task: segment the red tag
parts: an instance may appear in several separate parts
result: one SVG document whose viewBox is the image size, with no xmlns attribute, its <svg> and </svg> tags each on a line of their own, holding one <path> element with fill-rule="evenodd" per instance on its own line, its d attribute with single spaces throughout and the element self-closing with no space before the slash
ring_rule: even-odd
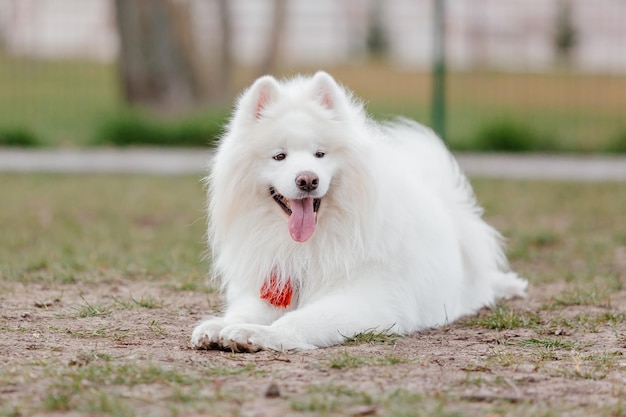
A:
<svg viewBox="0 0 626 417">
<path fill-rule="evenodd" d="M 272 274 L 263 284 L 260 291 L 260 298 L 264 299 L 274 306 L 285 308 L 289 306 L 291 302 L 293 291 L 292 285 L 289 279 L 281 288 L 275 273 Z"/>
</svg>

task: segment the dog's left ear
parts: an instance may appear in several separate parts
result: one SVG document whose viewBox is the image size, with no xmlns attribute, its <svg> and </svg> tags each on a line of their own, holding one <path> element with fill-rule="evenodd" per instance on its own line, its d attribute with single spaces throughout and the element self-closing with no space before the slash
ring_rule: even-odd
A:
<svg viewBox="0 0 626 417">
<path fill-rule="evenodd" d="M 256 80 L 248 90 L 240 97 L 237 108 L 236 115 L 250 121 L 258 120 L 263 118 L 264 112 L 268 107 L 278 99 L 281 93 L 281 88 L 277 80 L 271 76 L 263 76 Z"/>
<path fill-rule="evenodd" d="M 346 97 L 344 92 L 334 79 L 334 78 L 324 71 L 319 71 L 313 76 L 312 81 L 315 97 L 319 102 L 323 106 L 330 110 L 343 112 L 346 105 Z"/>
</svg>

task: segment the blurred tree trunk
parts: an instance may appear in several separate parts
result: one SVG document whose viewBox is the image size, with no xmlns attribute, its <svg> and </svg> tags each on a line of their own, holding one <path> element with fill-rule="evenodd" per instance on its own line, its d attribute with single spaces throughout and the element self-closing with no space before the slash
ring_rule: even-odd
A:
<svg viewBox="0 0 626 417">
<path fill-rule="evenodd" d="M 218 4 L 221 26 L 221 53 L 219 73 L 219 82 L 216 89 L 216 99 L 223 103 L 230 99 L 230 88 L 232 81 L 233 65 L 232 52 L 232 26 L 231 13 L 229 4 L 229 0 L 219 0 Z"/>
<path fill-rule="evenodd" d="M 260 75 L 265 75 L 274 72 L 279 53 L 281 40 L 284 38 L 283 35 L 286 24 L 287 12 L 287 0 L 273 0 L 273 17 L 272 28 L 270 33 L 269 40 L 265 56 L 263 58 L 259 68 Z"/>
<path fill-rule="evenodd" d="M 196 50 L 192 25 L 189 0 L 115 0 L 117 21 L 121 42 L 119 68 L 124 97 L 128 103 L 168 111 L 184 110 L 207 98 L 209 91 L 209 81 L 201 76 L 204 72 Z"/>
</svg>

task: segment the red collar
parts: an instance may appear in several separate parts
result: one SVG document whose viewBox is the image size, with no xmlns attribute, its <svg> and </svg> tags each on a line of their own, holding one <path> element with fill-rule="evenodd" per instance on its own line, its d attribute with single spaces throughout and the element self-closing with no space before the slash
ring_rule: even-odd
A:
<svg viewBox="0 0 626 417">
<path fill-rule="evenodd" d="M 285 283 L 281 284 L 278 279 L 275 273 L 272 273 L 269 278 L 265 280 L 260 290 L 260 298 L 267 301 L 274 306 L 284 308 L 288 307 L 291 303 L 293 292 L 293 287 L 289 278 Z"/>
</svg>

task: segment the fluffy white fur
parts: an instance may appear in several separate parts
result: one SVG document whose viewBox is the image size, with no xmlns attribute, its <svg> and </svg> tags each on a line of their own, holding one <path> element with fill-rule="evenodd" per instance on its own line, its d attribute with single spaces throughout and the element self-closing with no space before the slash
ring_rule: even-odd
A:
<svg viewBox="0 0 626 417">
<path fill-rule="evenodd" d="M 190 343 L 197 348 L 221 348 L 239 351 L 309 349 L 342 343 L 344 338 L 372 329 L 404 334 L 445 324 L 504 298 L 523 296 L 527 282 L 509 270 L 498 233 L 481 219 L 482 211 L 475 200 L 471 186 L 444 145 L 429 129 L 407 119 L 378 125 L 367 117 L 362 106 L 328 74 L 320 71 L 312 77 L 302 77 L 280 82 L 269 76 L 260 78 L 242 95 L 227 130 L 219 146 L 209 178 L 209 235 L 216 275 L 220 277 L 226 299 L 225 315 L 207 318 L 194 329 Z M 270 195 L 270 186 L 290 200 L 305 197 L 294 180 L 301 172 L 313 172 L 320 178 L 318 187 L 306 195 L 321 199 L 315 230 L 308 240 L 297 243 L 289 233 L 287 216 Z M 261 287 L 274 272 L 280 285 L 289 279 L 293 287 L 293 301 L 287 308 L 277 307 L 260 297 Z"/>
</svg>

